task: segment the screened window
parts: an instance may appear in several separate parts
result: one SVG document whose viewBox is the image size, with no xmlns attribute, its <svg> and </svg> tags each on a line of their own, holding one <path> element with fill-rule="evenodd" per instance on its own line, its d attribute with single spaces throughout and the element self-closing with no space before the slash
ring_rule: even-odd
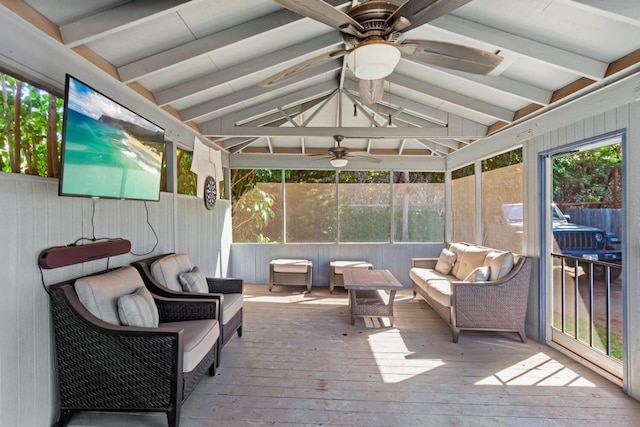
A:
<svg viewBox="0 0 640 427">
<path fill-rule="evenodd" d="M 322 171 L 286 170 L 285 175 L 286 219 L 286 242 L 291 243 L 316 242 L 334 242 L 336 238 L 336 194 L 335 171 Z"/>
<path fill-rule="evenodd" d="M 518 149 L 493 157 L 482 162 L 482 209 L 483 245 L 522 254 L 523 234 L 523 177 L 522 150 Z"/>
<path fill-rule="evenodd" d="M 283 242 L 283 205 L 282 174 L 281 170 L 245 169 L 239 169 L 231 171 L 231 186 L 233 229 L 233 238 L 234 242 L 251 243 Z"/>
<path fill-rule="evenodd" d="M 457 170 L 452 173 L 452 205 L 453 227 L 453 242 L 465 242 L 476 243 L 475 235 L 476 231 L 475 226 L 475 183 L 474 166 L 472 165 Z"/>
<path fill-rule="evenodd" d="M 339 172 L 339 183 L 338 187 L 339 201 L 339 210 L 340 242 L 390 242 L 391 214 L 391 197 L 390 172 L 350 171 Z"/>
<path fill-rule="evenodd" d="M 371 171 L 299 170 L 231 170 L 233 240 L 237 243 L 273 242 L 292 243 L 328 243 L 345 242 L 382 243 L 394 241 L 401 242 L 442 242 L 444 238 L 444 223 L 445 200 L 444 173 Z"/>
<path fill-rule="evenodd" d="M 444 173 L 416 172 L 393 172 L 393 209 L 394 241 L 399 242 L 438 242 L 444 240 L 444 222 L 445 200 Z"/>
</svg>

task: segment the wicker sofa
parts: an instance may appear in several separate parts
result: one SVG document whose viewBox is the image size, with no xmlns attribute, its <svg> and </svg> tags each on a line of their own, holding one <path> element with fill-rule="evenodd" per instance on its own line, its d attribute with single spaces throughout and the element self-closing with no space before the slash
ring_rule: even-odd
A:
<svg viewBox="0 0 640 427">
<path fill-rule="evenodd" d="M 440 254 L 439 258 L 412 258 L 410 276 L 413 283 L 414 298 L 419 294 L 451 327 L 453 342 L 457 342 L 461 330 L 499 331 L 517 332 L 522 342 L 526 342 L 525 321 L 530 280 L 531 262 L 529 258 L 505 251 L 464 243 L 453 243 Z"/>
<path fill-rule="evenodd" d="M 182 404 L 205 374 L 214 375 L 220 330 L 216 315 L 219 311 L 217 300 L 174 300 L 153 295 L 147 291 L 138 272 L 132 267 L 125 267 L 52 285 L 49 289 L 53 324 L 60 403 L 60 416 L 55 426 L 64 427 L 75 411 L 166 412 L 169 427 L 178 427 Z M 157 326 L 139 325 L 139 321 L 148 314 Z"/>
</svg>

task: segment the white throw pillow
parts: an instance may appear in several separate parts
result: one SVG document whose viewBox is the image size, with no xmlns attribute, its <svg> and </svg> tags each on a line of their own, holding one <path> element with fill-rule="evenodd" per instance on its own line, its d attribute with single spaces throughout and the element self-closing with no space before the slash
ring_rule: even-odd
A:
<svg viewBox="0 0 640 427">
<path fill-rule="evenodd" d="M 140 287 L 133 293 L 128 295 L 124 295 L 119 298 L 117 303 L 118 307 L 118 314 L 120 319 L 120 323 L 125 326 L 152 327 L 158 327 L 159 321 L 159 316 L 156 304 L 150 292 L 144 287 Z"/>
<path fill-rule="evenodd" d="M 499 279 L 507 275 L 512 269 L 514 265 L 514 255 L 510 252 L 491 252 L 485 257 L 484 265 L 490 267 L 490 280 L 494 281 Z"/>
<path fill-rule="evenodd" d="M 487 265 L 482 267 L 477 267 L 466 276 L 464 280 L 466 282 L 483 282 L 487 281 L 490 275 L 490 269 Z"/>
<path fill-rule="evenodd" d="M 457 258 L 457 254 L 445 248 L 443 248 L 436 264 L 435 269 L 438 272 L 442 274 L 449 274 L 453 267 Z"/>
<path fill-rule="evenodd" d="M 189 272 L 186 272 L 179 275 L 179 280 L 185 292 L 202 293 L 208 293 L 209 289 L 207 284 L 206 277 L 198 266 L 194 266 Z"/>
</svg>

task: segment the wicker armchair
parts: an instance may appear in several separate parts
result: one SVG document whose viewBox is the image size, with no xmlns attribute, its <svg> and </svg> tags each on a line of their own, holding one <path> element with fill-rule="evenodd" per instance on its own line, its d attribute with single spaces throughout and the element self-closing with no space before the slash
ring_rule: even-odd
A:
<svg viewBox="0 0 640 427">
<path fill-rule="evenodd" d="M 219 330 L 219 324 L 215 318 L 217 311 L 217 300 L 175 300 L 153 296 L 158 310 L 160 325 L 156 327 L 142 327 L 122 326 L 100 319 L 90 312 L 79 298 L 75 286 L 75 279 L 50 286 L 50 297 L 54 334 L 60 403 L 60 416 L 55 426 L 64 427 L 75 411 L 117 411 L 166 412 L 169 427 L 178 427 L 182 405 L 204 374 L 215 375 Z M 133 268 L 129 268 L 134 276 L 139 275 Z M 189 335 L 197 337 L 190 340 Z M 199 340 L 195 346 L 193 340 Z"/>
<path fill-rule="evenodd" d="M 221 338 L 222 344 L 219 349 L 218 360 L 219 365 L 221 358 L 221 348 L 228 342 L 235 332 L 241 337 L 243 320 L 243 280 L 235 278 L 206 278 L 210 293 L 202 293 L 184 292 L 178 278 L 178 274 L 190 271 L 192 266 L 187 254 L 178 253 L 174 254 L 163 254 L 131 263 L 140 273 L 148 289 L 155 294 L 172 298 L 213 298 L 219 301 L 220 306 Z"/>
</svg>

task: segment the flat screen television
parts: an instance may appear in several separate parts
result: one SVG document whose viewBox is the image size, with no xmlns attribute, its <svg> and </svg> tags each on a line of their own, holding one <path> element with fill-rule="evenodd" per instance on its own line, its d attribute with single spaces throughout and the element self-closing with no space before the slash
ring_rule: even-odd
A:
<svg viewBox="0 0 640 427">
<path fill-rule="evenodd" d="M 59 196 L 71 196 L 158 201 L 160 196 L 161 173 L 165 145 L 163 129 L 68 74 L 66 80 L 62 139 L 61 170 L 59 185 Z"/>
</svg>

